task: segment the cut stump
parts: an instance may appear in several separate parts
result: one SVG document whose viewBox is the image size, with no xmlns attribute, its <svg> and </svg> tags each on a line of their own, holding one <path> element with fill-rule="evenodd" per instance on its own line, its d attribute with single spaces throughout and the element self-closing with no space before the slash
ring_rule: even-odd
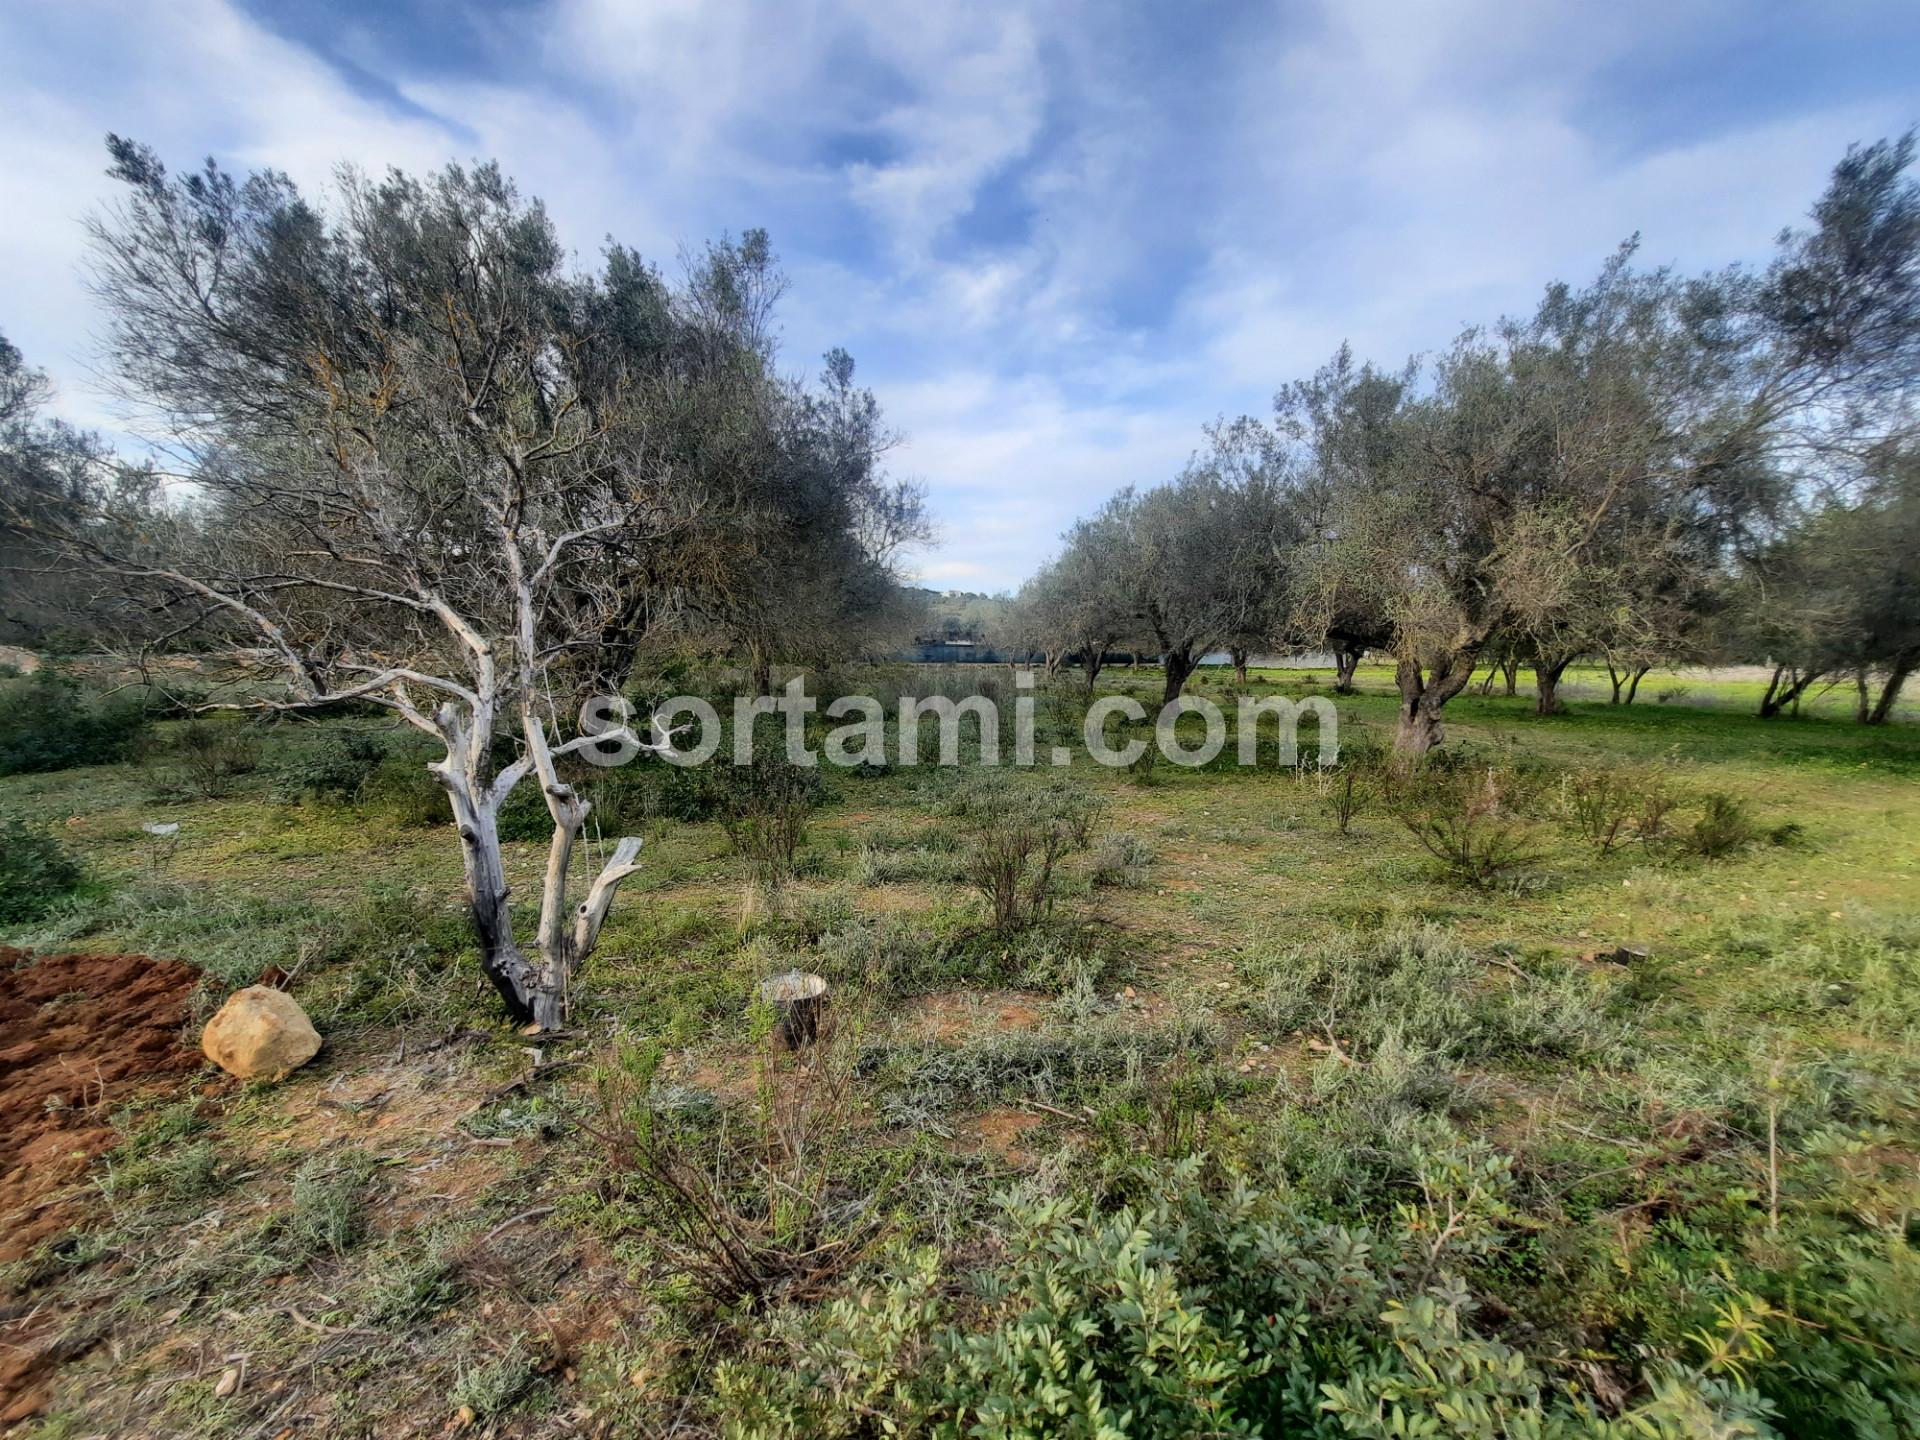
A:
<svg viewBox="0 0 1920 1440">
<path fill-rule="evenodd" d="M 764 979 L 759 987 L 762 1000 L 774 1009 L 778 1019 L 774 1034 L 784 1048 L 796 1050 L 817 1040 L 823 1027 L 828 1003 L 828 985 L 822 976 L 796 970 Z"/>
</svg>

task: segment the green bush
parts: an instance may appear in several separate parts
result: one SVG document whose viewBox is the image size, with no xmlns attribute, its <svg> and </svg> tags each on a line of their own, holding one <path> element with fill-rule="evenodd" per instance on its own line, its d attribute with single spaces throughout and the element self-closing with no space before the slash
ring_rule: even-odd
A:
<svg viewBox="0 0 1920 1440">
<path fill-rule="evenodd" d="M 64 850 L 55 837 L 16 818 L 0 819 L 0 923 L 12 924 L 40 918 L 80 886 L 84 878 L 84 866 Z"/>
<path fill-rule="evenodd" d="M 73 680 L 48 665 L 24 682 L 11 682 L 0 687 L 0 775 L 50 771 L 124 761 L 137 752 L 150 730 L 150 717 L 138 700 L 105 698 L 89 695 Z"/>
<path fill-rule="evenodd" d="M 963 874 L 968 884 L 987 898 L 995 931 L 1004 934 L 1036 924 L 1048 916 L 1054 902 L 1060 862 L 1069 854 L 1090 847 L 1092 828 L 1101 809 L 1100 800 L 1069 780 L 1023 781 L 983 774 L 956 790 L 948 804 L 949 812 L 958 818 L 964 831 Z"/>
<path fill-rule="evenodd" d="M 1750 817 L 1745 803 L 1723 793 L 1714 792 L 1704 797 L 1702 810 L 1683 842 L 1687 852 L 1705 859 L 1725 858 L 1751 846 L 1760 838 L 1760 830 Z"/>
<path fill-rule="evenodd" d="M 1256 1187 L 1236 1173 L 1210 1184 L 1200 1156 L 1158 1170 L 1137 1202 L 1103 1215 L 1072 1198 L 1016 1193 L 1002 1201 L 1009 1262 L 977 1279 L 971 1305 L 948 1299 L 928 1252 L 898 1252 L 867 1288 L 816 1311 L 788 1310 L 775 1317 L 770 1345 L 719 1366 L 714 1381 L 728 1435 L 767 1437 L 869 1436 L 877 1414 L 893 1436 L 1187 1440 L 1197 1436 L 1432 1436 L 1477 1440 L 1761 1435 L 1770 1406 L 1738 1382 L 1750 1352 L 1733 1343 L 1697 1370 L 1649 1366 L 1650 1396 L 1619 1420 L 1600 1416 L 1570 1370 L 1551 1370 L 1479 1324 L 1480 1301 L 1467 1279 L 1505 1249 L 1511 1185 L 1506 1161 L 1479 1148 L 1417 1156 L 1417 1194 L 1383 1220 L 1324 1218 L 1291 1189 Z"/>
<path fill-rule="evenodd" d="M 228 719 L 214 720 L 194 719 L 181 728 L 170 747 L 168 764 L 160 771 L 158 788 L 164 794 L 221 799 L 232 791 L 235 781 L 259 769 L 262 748 L 257 732 L 246 722 Z"/>
<path fill-rule="evenodd" d="M 1455 882 L 1485 891 L 1510 881 L 1542 859 L 1524 819 L 1516 810 L 1514 790 L 1525 783 L 1490 768 L 1482 772 L 1434 767 L 1398 799 L 1396 809 L 1403 823 Z"/>
<path fill-rule="evenodd" d="M 720 820 L 734 851 L 750 860 L 756 878 L 763 884 L 777 884 L 794 874 L 798 851 L 806 841 L 808 815 L 826 800 L 826 790 L 818 768 L 794 765 L 782 755 L 773 755 L 761 750 L 748 765 L 722 765 L 711 770 L 708 781 L 714 788 Z"/>
<path fill-rule="evenodd" d="M 385 738 L 377 733 L 357 729 L 328 732 L 320 742 L 280 765 L 275 771 L 274 794 L 282 803 L 298 803 L 309 796 L 328 803 L 352 805 L 360 801 L 389 753 Z"/>
</svg>

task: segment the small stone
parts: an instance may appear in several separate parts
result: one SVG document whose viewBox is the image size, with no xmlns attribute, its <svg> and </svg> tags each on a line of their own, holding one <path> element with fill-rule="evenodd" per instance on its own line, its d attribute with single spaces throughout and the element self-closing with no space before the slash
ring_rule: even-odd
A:
<svg viewBox="0 0 1920 1440">
<path fill-rule="evenodd" d="M 202 1048 L 206 1056 L 229 1073 L 243 1079 L 263 1078 L 277 1079 L 310 1061 L 321 1047 L 321 1039 L 301 1007 L 286 992 L 263 986 L 250 986 L 232 994 L 203 1031 Z"/>
<path fill-rule="evenodd" d="M 240 1379 L 240 1370 L 236 1367 L 228 1367 L 221 1374 L 214 1388 L 214 1397 L 223 1399 L 231 1396 L 238 1390 Z"/>
</svg>

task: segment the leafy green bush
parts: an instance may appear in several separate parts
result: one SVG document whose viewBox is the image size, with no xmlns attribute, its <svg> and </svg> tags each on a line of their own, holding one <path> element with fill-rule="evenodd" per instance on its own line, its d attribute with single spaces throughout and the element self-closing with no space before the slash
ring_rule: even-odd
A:
<svg viewBox="0 0 1920 1440">
<path fill-rule="evenodd" d="M 298 803 L 308 796 L 329 803 L 351 805 L 360 801 L 389 752 L 385 738 L 374 732 L 356 729 L 331 731 L 318 743 L 278 766 L 274 776 L 274 796 L 284 803 Z"/>
<path fill-rule="evenodd" d="M 54 836 L 15 817 L 0 819 L 0 923 L 11 924 L 40 918 L 81 885 L 85 870 L 79 861 L 67 853 Z"/>
<path fill-rule="evenodd" d="M 1293 1190 L 1256 1187 L 1236 1173 L 1210 1184 L 1200 1156 L 1160 1169 L 1136 1203 L 1102 1215 L 1072 1198 L 1016 1193 L 1002 1201 L 1010 1257 L 1005 1267 L 976 1278 L 973 1304 L 957 1306 L 943 1293 L 929 1252 L 900 1251 L 866 1289 L 813 1312 L 782 1311 L 762 1352 L 723 1362 L 714 1381 L 730 1435 L 776 1437 L 869 1436 L 875 1414 L 895 1436 L 1173 1440 L 1243 1435 L 1599 1438 L 1759 1435 L 1770 1407 L 1738 1382 L 1748 1351 L 1732 1345 L 1697 1369 L 1650 1366 L 1651 1396 L 1620 1419 L 1603 1418 L 1569 1372 L 1551 1370 L 1477 1324 L 1478 1298 L 1466 1277 L 1504 1250 L 1511 1184 L 1505 1160 L 1476 1147 L 1417 1156 L 1418 1191 L 1383 1221 L 1323 1218 Z"/>
<path fill-rule="evenodd" d="M 53 771 L 80 766 L 116 763 L 135 755 L 148 733 L 151 717 L 137 700 L 103 698 L 86 694 L 76 682 L 47 665 L 25 681 L 0 685 L 0 775 Z"/>
<path fill-rule="evenodd" d="M 717 795 L 720 820 L 735 853 L 747 857 L 760 883 L 777 884 L 794 874 L 797 853 L 806 840 L 807 818 L 826 798 L 825 786 L 817 767 L 803 767 L 761 750 L 749 765 L 724 765 L 712 770 L 710 781 Z"/>
<path fill-rule="evenodd" d="M 362 804 L 388 814 L 398 824 L 413 828 L 425 828 L 450 823 L 451 815 L 446 791 L 426 767 L 430 758 L 422 746 L 407 745 L 397 747 L 381 761 L 362 789 Z"/>
<path fill-rule="evenodd" d="M 1727 857 L 1751 846 L 1760 838 L 1760 829 L 1751 819 L 1745 803 L 1724 793 L 1714 792 L 1704 797 L 1702 810 L 1683 842 L 1687 852 L 1705 859 L 1718 859 Z"/>
</svg>

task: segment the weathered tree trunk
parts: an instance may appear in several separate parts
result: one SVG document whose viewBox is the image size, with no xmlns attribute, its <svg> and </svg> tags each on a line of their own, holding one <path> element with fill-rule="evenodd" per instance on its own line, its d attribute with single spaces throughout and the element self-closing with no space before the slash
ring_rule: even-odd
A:
<svg viewBox="0 0 1920 1440">
<path fill-rule="evenodd" d="M 520 1025 L 533 1020 L 534 972 L 516 942 L 512 930 L 509 887 L 505 879 L 497 828 L 497 806 L 483 801 L 477 803 L 460 788 L 448 787 L 461 842 L 467 904 L 480 952 L 483 972 L 499 993 L 512 1019 Z"/>
<path fill-rule="evenodd" d="M 1423 675 L 1421 666 L 1414 659 L 1402 658 L 1396 666 L 1396 682 L 1400 697 L 1394 742 L 1396 762 L 1403 767 L 1417 763 L 1445 739 L 1440 717 L 1446 703 L 1466 687 L 1475 666 L 1478 647 L 1474 645 L 1453 652 Z"/>
<path fill-rule="evenodd" d="M 773 693 L 771 657 L 756 648 L 751 653 L 751 677 L 755 695 L 759 697 L 770 697 Z"/>
<path fill-rule="evenodd" d="M 1334 690 L 1341 694 L 1352 694 L 1355 689 L 1355 673 L 1364 653 L 1363 647 L 1336 648 L 1335 653 L 1336 676 Z"/>
<path fill-rule="evenodd" d="M 1903 685 L 1920 662 L 1920 655 L 1908 653 L 1897 658 L 1873 708 L 1865 718 L 1865 724 L 1880 725 L 1888 721 Z"/>
<path fill-rule="evenodd" d="M 1625 696 L 1625 704 L 1630 706 L 1634 703 L 1639 685 L 1646 675 L 1650 672 L 1651 666 L 1647 665 L 1641 665 L 1634 668 Z"/>
<path fill-rule="evenodd" d="M 1872 707 L 1867 667 L 1863 664 L 1857 667 L 1855 671 L 1856 697 L 1856 722 L 1862 724 L 1868 723 Z"/>
<path fill-rule="evenodd" d="M 1163 707 L 1177 699 L 1183 692 L 1184 686 L 1196 667 L 1196 663 L 1190 648 L 1168 649 L 1164 657 Z"/>
<path fill-rule="evenodd" d="M 1570 659 L 1547 661 L 1536 659 L 1533 666 L 1536 679 L 1536 715 L 1548 716 L 1566 713 L 1566 706 L 1558 695 L 1558 685 L 1565 671 L 1571 663 Z"/>
<path fill-rule="evenodd" d="M 1134 649 L 1129 651 L 1129 663 L 1128 667 L 1130 671 L 1137 671 L 1140 665 L 1140 654 L 1138 650 Z"/>
<path fill-rule="evenodd" d="M 1613 662 L 1609 660 L 1606 665 L 1607 672 L 1611 686 L 1611 692 L 1610 705 L 1617 706 L 1622 703 L 1622 696 L 1626 677 L 1625 672 L 1618 670 Z"/>
<path fill-rule="evenodd" d="M 1244 649 L 1236 648 L 1229 650 L 1237 685 L 1245 686 L 1247 680 L 1247 667 L 1250 653 Z"/>
<path fill-rule="evenodd" d="M 1104 666 L 1104 646 L 1091 646 L 1083 649 L 1081 658 L 1087 692 L 1091 694 L 1095 686 L 1099 674 Z"/>
<path fill-rule="evenodd" d="M 1504 681 L 1504 694 L 1509 697 L 1517 697 L 1517 676 L 1520 662 L 1517 656 L 1507 656 L 1500 663 Z"/>
</svg>

